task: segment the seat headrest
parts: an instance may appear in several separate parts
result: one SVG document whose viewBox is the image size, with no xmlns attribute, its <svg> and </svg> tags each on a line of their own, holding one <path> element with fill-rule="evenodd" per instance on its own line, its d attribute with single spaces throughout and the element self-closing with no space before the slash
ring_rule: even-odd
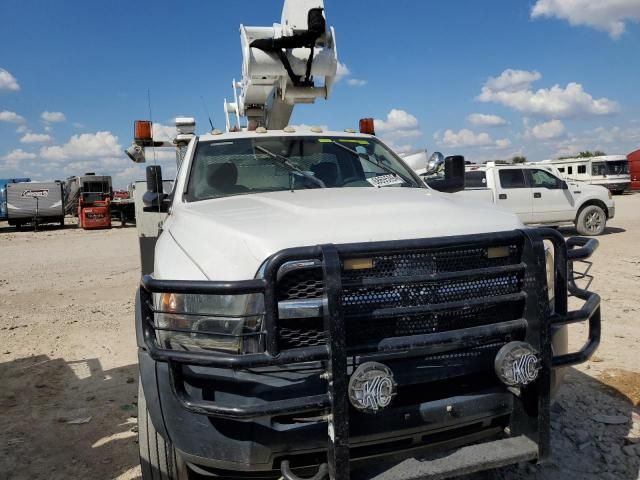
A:
<svg viewBox="0 0 640 480">
<path fill-rule="evenodd" d="M 327 187 L 335 186 L 338 178 L 338 169 L 336 164 L 332 162 L 321 162 L 311 166 L 311 170 L 315 175 L 318 178 L 324 182 Z"/>
<path fill-rule="evenodd" d="M 217 190 L 223 191 L 229 187 L 235 186 L 238 178 L 238 170 L 236 164 L 229 162 L 224 163 L 212 163 L 207 166 L 206 176 L 208 185 Z"/>
</svg>

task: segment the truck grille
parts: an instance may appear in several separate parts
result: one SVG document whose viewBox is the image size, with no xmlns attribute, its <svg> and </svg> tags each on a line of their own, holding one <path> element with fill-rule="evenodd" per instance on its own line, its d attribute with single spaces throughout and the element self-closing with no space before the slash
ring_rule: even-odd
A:
<svg viewBox="0 0 640 480">
<path fill-rule="evenodd" d="M 521 318 L 525 302 L 519 294 L 523 287 L 525 267 L 521 262 L 522 244 L 513 243 L 509 245 L 447 248 L 427 250 L 373 254 L 360 257 L 368 268 L 342 270 L 342 306 L 346 324 L 347 346 L 356 351 L 367 351 L 384 338 L 428 334 L 507 321 Z M 321 345 L 326 341 L 322 318 L 288 319 L 279 321 L 278 334 L 279 348 L 284 349 Z M 279 300 L 322 298 L 323 291 L 322 268 L 289 271 L 280 279 L 277 291 Z"/>
</svg>

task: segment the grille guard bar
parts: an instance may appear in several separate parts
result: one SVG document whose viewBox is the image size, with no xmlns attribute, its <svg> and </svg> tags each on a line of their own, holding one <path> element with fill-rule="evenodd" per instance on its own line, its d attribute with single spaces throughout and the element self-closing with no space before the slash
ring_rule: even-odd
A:
<svg viewBox="0 0 640 480">
<path fill-rule="evenodd" d="M 140 292 L 140 319 L 145 349 L 154 360 L 169 363 L 172 389 L 184 408 L 206 416 L 248 421 L 260 417 L 325 410 L 329 430 L 328 453 L 328 468 L 331 479 L 349 479 L 349 415 L 346 337 L 340 295 L 342 287 L 340 254 L 367 255 L 375 251 L 446 247 L 456 245 L 489 246 L 504 244 L 516 238 L 529 242 L 533 254 L 527 267 L 534 270 L 538 292 L 532 302 L 546 302 L 541 311 L 548 311 L 546 287 L 538 288 L 545 275 L 543 240 L 551 241 L 554 248 L 555 284 L 555 312 L 539 319 L 530 333 L 527 318 L 518 320 L 429 334 L 390 338 L 380 343 L 377 353 L 407 357 L 458 350 L 478 345 L 506 333 L 538 335 L 543 361 L 543 372 L 540 376 L 537 403 L 541 413 L 536 423 L 540 459 L 546 457 L 549 447 L 549 368 L 583 363 L 594 353 L 600 341 L 600 296 L 576 286 L 571 261 L 588 258 L 599 245 L 595 239 L 577 238 L 566 239 L 553 229 L 527 229 L 519 231 L 455 237 L 344 245 L 329 245 L 288 249 L 275 254 L 265 263 L 264 278 L 231 282 L 158 280 L 148 276 L 142 278 Z M 152 302 L 154 293 L 179 293 L 221 295 L 260 293 L 264 295 L 265 353 L 237 355 L 215 352 L 195 352 L 162 348 L 157 342 Z M 182 378 L 182 364 L 239 369 L 300 363 L 322 362 L 327 380 L 327 393 L 263 403 L 248 406 L 226 405 L 216 402 L 190 398 Z M 278 305 L 275 288 L 279 269 L 286 262 L 321 258 L 325 285 L 324 327 L 327 334 L 326 345 L 278 351 L 276 332 L 278 316 Z M 550 345 L 554 330 L 566 324 L 589 321 L 588 342 L 577 352 L 553 356 Z M 580 309 L 573 311 L 567 309 L 568 293 L 585 301 Z"/>
<path fill-rule="evenodd" d="M 267 295 L 272 288 L 266 279 L 258 279 L 224 282 L 208 281 L 158 280 L 146 274 L 141 280 L 142 328 L 146 348 L 153 360 L 165 362 L 171 361 L 191 365 L 242 369 L 266 366 L 277 366 L 295 363 L 325 361 L 329 358 L 327 346 L 318 346 L 281 351 L 267 351 L 263 353 L 238 355 L 213 352 L 188 352 L 161 348 L 156 341 L 152 312 L 148 307 L 154 293 L 180 293 L 218 295 L 261 293 Z M 588 341 L 579 352 L 553 357 L 553 367 L 574 365 L 587 361 L 596 350 L 600 340 L 600 298 L 598 294 L 580 288 L 576 285 L 573 274 L 572 261 L 588 259 L 598 247 L 598 241 L 592 238 L 573 237 L 566 240 L 560 233 L 552 229 L 539 229 L 543 239 L 551 241 L 555 248 L 556 288 L 556 314 L 551 317 L 550 324 L 558 326 L 589 321 Z M 453 331 L 448 335 L 442 335 L 435 341 L 430 334 L 398 338 L 380 344 L 380 352 L 394 350 L 390 345 L 396 344 L 398 349 L 428 347 L 440 352 L 471 346 L 475 339 L 484 338 L 491 333 L 490 329 Z M 321 246 L 278 252 L 272 259 L 291 253 L 300 258 L 319 253 Z M 586 301 L 579 310 L 567 312 L 567 293 Z M 265 311 L 265 315 L 275 317 L 277 309 L 271 308 L 272 312 Z M 465 340 L 456 338 L 465 332 L 472 333 L 464 336 Z M 286 263 L 282 259 L 279 264 Z"/>
</svg>

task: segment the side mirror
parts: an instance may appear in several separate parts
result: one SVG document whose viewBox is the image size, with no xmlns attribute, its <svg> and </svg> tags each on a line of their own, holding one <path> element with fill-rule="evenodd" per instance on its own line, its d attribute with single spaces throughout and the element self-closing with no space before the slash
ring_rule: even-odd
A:
<svg viewBox="0 0 640 480">
<path fill-rule="evenodd" d="M 426 179 L 426 183 L 432 188 L 442 192 L 453 193 L 464 189 L 465 181 L 465 161 L 464 156 L 459 155 L 444 157 L 444 177 L 440 176 Z"/>
<path fill-rule="evenodd" d="M 562 180 L 561 184 L 561 188 L 564 190 L 568 190 L 568 185 L 566 181 Z"/>
<path fill-rule="evenodd" d="M 164 193 L 163 188 L 162 170 L 160 166 L 153 165 L 155 166 L 148 166 L 146 170 L 147 191 L 143 194 L 143 211 L 148 212 L 153 212 L 153 211 L 165 213 L 169 211 L 170 202 L 167 194 Z"/>
</svg>

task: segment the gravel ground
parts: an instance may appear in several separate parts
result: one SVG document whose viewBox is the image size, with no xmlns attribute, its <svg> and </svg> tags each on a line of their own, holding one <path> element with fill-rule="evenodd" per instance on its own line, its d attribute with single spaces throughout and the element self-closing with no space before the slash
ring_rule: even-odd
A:
<svg viewBox="0 0 640 480">
<path fill-rule="evenodd" d="M 47 229 L 37 232 L 17 232 L 0 221 L 0 438 L 0 479 L 139 479 L 136 428 L 137 369 L 133 317 L 133 295 L 140 276 L 135 228 L 125 228 L 91 232 L 69 227 L 62 230 Z M 600 239 L 601 245 L 594 257 L 592 288 L 603 298 L 603 342 L 593 361 L 567 372 L 566 381 L 552 410 L 552 456 L 545 466 L 523 465 L 467 477 L 466 480 L 495 479 L 637 479 L 640 467 L 640 367 L 636 362 L 640 335 L 636 326 L 640 300 L 634 288 L 640 281 L 640 194 L 616 197 L 617 215 Z M 572 345 L 577 348 L 587 335 L 583 327 L 572 327 Z M 571 229 L 562 230 L 568 236 L 576 233 Z"/>
</svg>

